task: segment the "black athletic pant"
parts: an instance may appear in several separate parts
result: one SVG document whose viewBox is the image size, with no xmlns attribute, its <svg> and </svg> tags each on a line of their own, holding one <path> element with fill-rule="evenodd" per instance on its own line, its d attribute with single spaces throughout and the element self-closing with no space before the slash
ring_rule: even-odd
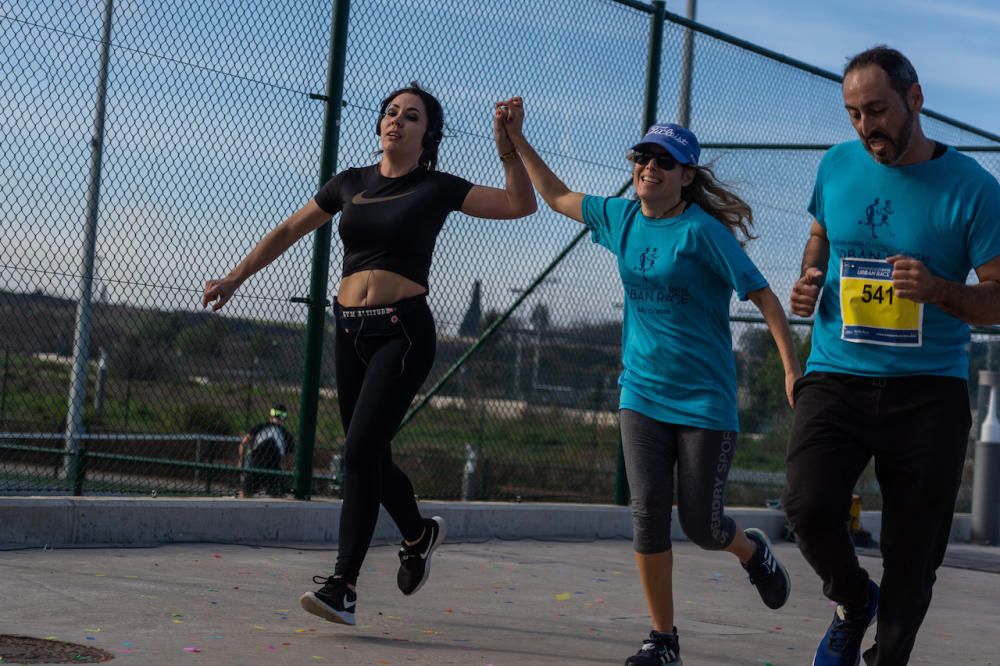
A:
<svg viewBox="0 0 1000 666">
<path fill-rule="evenodd" d="M 343 497 L 335 575 L 351 583 L 356 582 L 373 535 L 381 502 L 407 541 L 419 538 L 424 526 L 410 480 L 391 459 L 390 442 L 418 390 L 430 372 L 436 348 L 436 330 L 425 297 L 421 296 L 374 308 L 347 308 L 336 305 L 336 371 L 340 410 L 345 433 Z"/>
<path fill-rule="evenodd" d="M 796 382 L 794 420 L 787 453 L 788 488 L 783 502 L 803 555 L 821 577 L 825 596 L 847 606 L 864 606 L 869 575 L 859 565 L 849 533 L 848 520 L 853 487 L 872 457 L 883 500 L 880 543 L 883 565 L 875 647 L 864 654 L 868 665 L 891 666 L 906 664 L 931 599 L 933 583 L 946 550 L 967 447 L 971 418 L 966 380 L 928 375 L 878 378 L 842 374 L 812 372 Z"/>
<path fill-rule="evenodd" d="M 281 453 L 276 442 L 272 440 L 266 440 L 255 446 L 251 444 L 252 448 L 247 457 L 246 464 L 249 468 L 280 471 L 281 461 Z M 248 496 L 254 495 L 262 485 L 271 497 L 280 497 L 284 492 L 284 479 L 281 475 L 273 474 L 265 474 L 247 471 L 244 476 L 242 487 L 244 494 Z"/>
</svg>

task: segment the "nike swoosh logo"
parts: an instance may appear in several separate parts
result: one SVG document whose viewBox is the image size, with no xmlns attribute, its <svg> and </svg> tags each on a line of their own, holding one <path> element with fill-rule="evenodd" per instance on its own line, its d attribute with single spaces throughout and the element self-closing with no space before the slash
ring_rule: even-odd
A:
<svg viewBox="0 0 1000 666">
<path fill-rule="evenodd" d="M 356 602 L 354 602 L 349 605 L 349 606 L 345 604 L 344 611 L 347 612 L 353 612 L 356 606 Z"/>
<path fill-rule="evenodd" d="M 428 556 L 434 545 L 434 539 L 430 539 L 426 548 L 424 552 L 420 555 L 422 559 L 426 559 Z M 435 537 L 436 539 L 436 534 Z"/>
<path fill-rule="evenodd" d="M 359 205 L 379 203 L 398 199 L 410 195 L 417 190 L 411 190 L 411 191 L 396 195 L 381 197 L 375 197 L 369 198 L 364 196 L 364 191 L 360 192 L 353 197 L 351 201 L 352 204 Z"/>
</svg>

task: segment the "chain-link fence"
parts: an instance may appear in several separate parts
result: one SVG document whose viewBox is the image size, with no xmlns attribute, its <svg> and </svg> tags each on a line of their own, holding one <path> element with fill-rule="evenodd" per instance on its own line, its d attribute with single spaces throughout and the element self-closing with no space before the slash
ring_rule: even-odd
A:
<svg viewBox="0 0 1000 666">
<path fill-rule="evenodd" d="M 224 274 L 274 225 L 309 199 L 319 186 L 326 106 L 338 114 L 337 169 L 373 163 L 378 100 L 387 92 L 416 79 L 443 100 L 448 125 L 439 168 L 484 185 L 503 185 L 490 129 L 492 102 L 516 93 L 526 98 L 528 135 L 553 169 L 575 190 L 598 194 L 621 192 L 630 179 L 625 153 L 651 118 L 685 121 L 697 133 L 718 174 L 753 205 L 759 238 L 747 250 L 783 300 L 790 291 L 809 224 L 805 206 L 824 146 L 853 138 L 835 77 L 633 0 L 581 0 L 568 7 L 526 0 L 501 3 L 353 0 L 345 34 L 332 19 L 348 2 L 314 0 L 283 5 L 256 0 L 160 3 L 55 1 L 0 4 L 2 109 L 9 137 L 0 165 L 6 183 L 0 218 L 0 493 L 52 492 L 230 494 L 240 486 L 240 437 L 277 403 L 288 405 L 293 432 L 301 419 L 302 392 L 318 391 L 311 485 L 302 494 L 336 494 L 342 440 L 328 320 L 322 358 L 307 358 L 307 319 L 310 282 L 311 241 L 303 241 L 246 284 L 220 315 L 205 314 L 198 304 L 204 280 Z M 621 288 L 612 256 L 581 237 L 580 226 L 543 208 L 525 220 L 495 221 L 452 215 L 438 241 L 429 296 L 438 326 L 438 357 L 430 378 L 394 444 L 393 454 L 423 497 L 608 501 L 615 495 Z M 729 500 L 757 502 L 780 494 L 786 421 L 778 360 L 757 314 L 733 302 L 743 435 Z M 1000 174 L 1000 138 L 936 115 L 922 119 L 930 137 L 966 148 L 994 174 Z M 342 101 L 326 87 L 330 52 L 346 38 Z M 998 367 L 986 338 L 976 336 L 972 368 Z M 328 292 L 339 282 L 342 246 L 333 236 Z M 318 360 L 319 388 L 303 382 L 303 367 Z M 290 460 L 281 479 L 291 487 Z M 796 325 L 804 345 L 809 329 Z"/>
</svg>

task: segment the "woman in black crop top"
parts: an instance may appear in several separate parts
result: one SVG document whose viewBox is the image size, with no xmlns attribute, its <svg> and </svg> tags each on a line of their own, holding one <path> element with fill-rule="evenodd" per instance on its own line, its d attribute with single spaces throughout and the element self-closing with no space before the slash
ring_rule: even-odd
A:
<svg viewBox="0 0 1000 666">
<path fill-rule="evenodd" d="M 501 219 L 522 217 L 536 211 L 534 192 L 523 165 L 504 128 L 505 110 L 499 107 L 494 114 L 494 135 L 506 178 L 505 190 L 481 186 L 435 170 L 444 123 L 439 100 L 415 84 L 389 94 L 382 102 L 376 131 L 380 138 L 381 160 L 371 166 L 348 169 L 336 175 L 304 206 L 270 232 L 225 278 L 207 281 L 202 302 L 218 311 L 245 280 L 277 258 L 293 243 L 340 213 L 339 230 L 345 249 L 341 281 L 335 303 L 337 330 L 335 351 L 338 397 L 345 436 L 343 499 L 337 560 L 333 576 L 313 578 L 321 587 L 300 597 L 305 610 L 334 622 L 355 625 L 356 583 L 375 527 L 381 502 L 403 535 L 397 583 L 404 594 L 414 594 L 428 578 L 431 555 L 445 537 L 445 525 L 441 517 L 422 518 L 408 477 L 391 459 L 390 441 L 433 364 L 437 333 L 426 300 L 429 270 L 436 238 L 448 214 L 457 210 L 475 217 Z"/>
</svg>

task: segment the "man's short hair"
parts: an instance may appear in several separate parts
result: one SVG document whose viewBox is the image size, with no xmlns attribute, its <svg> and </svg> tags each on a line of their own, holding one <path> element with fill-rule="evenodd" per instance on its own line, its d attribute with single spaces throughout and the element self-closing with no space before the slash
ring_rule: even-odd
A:
<svg viewBox="0 0 1000 666">
<path fill-rule="evenodd" d="M 850 58 L 844 69 L 844 77 L 854 70 L 870 65 L 877 65 L 886 73 L 893 88 L 901 97 L 905 101 L 912 85 L 919 82 L 917 74 L 911 62 L 900 52 L 885 45 L 877 45 Z"/>
</svg>

